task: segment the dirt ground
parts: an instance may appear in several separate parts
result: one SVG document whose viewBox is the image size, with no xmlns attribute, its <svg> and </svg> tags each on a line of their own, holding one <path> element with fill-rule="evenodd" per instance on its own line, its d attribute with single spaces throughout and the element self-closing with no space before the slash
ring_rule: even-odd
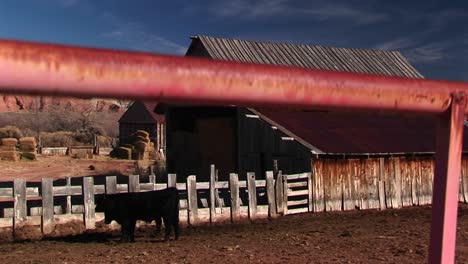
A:
<svg viewBox="0 0 468 264">
<path fill-rule="evenodd" d="M 74 236 L 64 236 L 37 241 L 21 242 L 4 241 L 0 243 L 0 263 L 181 263 L 360 263 L 427 263 L 430 222 L 430 207 L 414 207 L 397 210 L 373 211 L 359 211 L 290 215 L 270 220 L 260 220 L 254 223 L 232 224 L 217 224 L 183 228 L 181 239 L 177 241 L 161 242 L 161 238 L 152 234 L 153 226 L 144 226 L 137 231 L 135 243 L 118 243 L 118 230 L 109 231 L 101 225 L 97 230 Z M 468 263 L 468 205 L 460 205 L 456 257 L 457 263 Z M 74 227 L 63 225 L 61 231 L 72 230 Z"/>
</svg>

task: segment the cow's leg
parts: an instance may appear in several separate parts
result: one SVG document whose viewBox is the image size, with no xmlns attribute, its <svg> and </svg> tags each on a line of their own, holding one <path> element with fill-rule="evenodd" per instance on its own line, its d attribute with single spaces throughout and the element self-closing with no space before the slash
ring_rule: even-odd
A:
<svg viewBox="0 0 468 264">
<path fill-rule="evenodd" d="M 129 221 L 128 229 L 129 239 L 130 242 L 134 242 L 135 241 L 134 236 L 135 229 L 136 225 L 136 221 L 137 220 L 133 219 Z"/>
<path fill-rule="evenodd" d="M 162 222 L 162 218 L 159 216 L 157 216 L 155 220 L 156 222 L 156 233 L 159 234 L 161 230 Z"/>
<path fill-rule="evenodd" d="M 129 221 L 127 220 L 123 220 L 121 224 L 121 235 L 120 242 L 128 242 L 129 235 L 128 232 Z"/>
<path fill-rule="evenodd" d="M 165 236 L 164 241 L 168 241 L 169 240 L 171 231 L 171 227 L 172 225 L 170 220 L 171 220 L 169 216 L 166 215 L 168 214 L 164 214 L 163 218 L 165 227 Z"/>
<path fill-rule="evenodd" d="M 171 218 L 173 226 L 175 235 L 175 240 L 178 240 L 179 236 L 179 211 L 177 208 L 177 210 L 174 214 L 174 216 L 172 220 Z"/>
</svg>

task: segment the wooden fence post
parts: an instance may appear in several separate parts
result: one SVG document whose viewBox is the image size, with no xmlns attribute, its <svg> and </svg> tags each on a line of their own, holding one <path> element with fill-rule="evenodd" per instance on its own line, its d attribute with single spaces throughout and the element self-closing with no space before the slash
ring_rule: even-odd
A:
<svg viewBox="0 0 468 264">
<path fill-rule="evenodd" d="M 248 198 L 248 216 L 250 220 L 254 220 L 256 218 L 257 210 L 257 203 L 256 190 L 255 173 L 251 172 L 248 172 L 247 175 Z"/>
<path fill-rule="evenodd" d="M 41 228 L 43 235 L 50 234 L 54 229 L 54 213 L 53 190 L 53 179 L 49 178 L 42 178 L 42 194 L 41 192 L 42 200 L 42 207 Z"/>
<path fill-rule="evenodd" d="M 168 174 L 168 178 L 167 185 L 168 188 L 172 187 L 176 187 L 177 179 L 177 178 L 176 174 Z"/>
<path fill-rule="evenodd" d="M 382 210 L 386 209 L 386 205 L 385 188 L 385 158 L 381 157 L 380 159 L 379 157 L 379 177 L 378 182 L 379 202 L 379 206 L 380 210 Z"/>
<path fill-rule="evenodd" d="M 106 179 L 106 191 L 105 189 L 106 194 L 112 194 L 117 193 L 117 177 L 115 176 L 107 176 Z"/>
<path fill-rule="evenodd" d="M 156 176 L 152 171 L 151 174 L 149 176 L 149 183 L 153 184 L 152 185 L 152 190 L 155 190 L 156 188 L 155 183 L 156 185 Z"/>
<path fill-rule="evenodd" d="M 282 177 L 283 187 L 283 210 L 285 216 L 288 212 L 288 190 L 287 179 L 287 175 L 283 175 Z"/>
<path fill-rule="evenodd" d="M 85 228 L 88 229 L 94 229 L 95 227 L 95 218 L 94 197 L 94 181 L 93 177 L 84 177 L 83 180 L 83 188 L 82 186 L 83 192 L 84 213 L 83 220 L 84 218 Z"/>
<path fill-rule="evenodd" d="M 231 222 L 235 222 L 239 220 L 240 218 L 240 213 L 239 192 L 239 184 L 238 175 L 234 173 L 230 173 L 229 185 L 231 198 Z"/>
<path fill-rule="evenodd" d="M 284 215 L 284 192 L 283 188 L 284 188 L 283 180 L 283 176 L 281 171 L 278 171 L 278 173 L 277 178 L 275 183 L 276 199 L 277 213 L 283 215 Z"/>
<path fill-rule="evenodd" d="M 313 176 L 312 171 L 311 173 L 307 173 L 307 178 L 308 196 L 308 212 L 313 212 L 314 208 L 313 199 L 313 187 L 312 178 Z"/>
<path fill-rule="evenodd" d="M 277 212 L 276 211 L 275 190 L 274 185 L 274 180 L 273 171 L 267 171 L 266 174 L 266 187 L 267 191 L 268 209 L 268 217 L 272 217 L 276 216 Z"/>
<path fill-rule="evenodd" d="M 13 229 L 14 227 L 13 233 L 15 237 L 15 233 L 16 229 L 21 227 L 27 219 L 27 210 L 26 187 L 26 183 L 25 179 L 15 179 L 14 182 L 14 208 Z"/>
<path fill-rule="evenodd" d="M 210 165 L 210 174 L 209 193 L 210 197 L 209 198 L 209 205 L 210 219 L 210 223 L 213 223 L 215 220 L 215 177 L 216 173 L 215 169 L 215 165 Z"/>
<path fill-rule="evenodd" d="M 195 175 L 191 175 L 187 177 L 187 191 L 188 213 L 188 221 L 189 225 L 195 225 L 198 221 L 198 201 L 197 194 L 196 181 L 196 177 Z"/>
<path fill-rule="evenodd" d="M 139 179 L 139 175 L 129 175 L 128 184 L 128 192 L 139 192 L 140 190 Z"/>
<path fill-rule="evenodd" d="M 66 198 L 66 204 L 65 213 L 68 214 L 72 214 L 72 204 L 71 195 L 67 195 Z M 72 192 L 71 181 L 71 177 L 66 177 L 66 190 L 67 194 L 71 194 Z"/>
</svg>

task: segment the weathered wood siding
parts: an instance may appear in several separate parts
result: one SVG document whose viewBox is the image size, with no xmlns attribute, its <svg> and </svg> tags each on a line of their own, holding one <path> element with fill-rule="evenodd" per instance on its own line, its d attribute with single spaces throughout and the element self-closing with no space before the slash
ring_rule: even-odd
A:
<svg viewBox="0 0 468 264">
<path fill-rule="evenodd" d="M 374 209 L 397 208 L 431 204 L 432 198 L 432 184 L 434 172 L 434 156 L 409 157 L 401 156 L 388 156 L 386 157 L 344 158 L 316 158 L 312 159 L 313 175 L 313 188 L 314 212 L 362 209 Z M 460 175 L 460 185 L 459 202 L 468 202 L 468 157 L 463 157 Z"/>
</svg>

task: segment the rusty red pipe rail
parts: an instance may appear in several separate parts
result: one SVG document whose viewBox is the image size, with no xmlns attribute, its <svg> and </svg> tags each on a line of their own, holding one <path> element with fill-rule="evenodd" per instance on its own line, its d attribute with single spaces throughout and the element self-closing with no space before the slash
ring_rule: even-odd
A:
<svg viewBox="0 0 468 264">
<path fill-rule="evenodd" d="M 214 61 L 203 59 L 158 55 L 141 53 L 46 44 L 5 40 L 0 40 L 0 93 L 48 94 L 58 96 L 103 97 L 139 99 L 153 99 L 167 101 L 183 101 L 189 103 L 220 104 L 291 106 L 305 108 L 330 108 L 373 109 L 420 112 L 442 112 L 449 107 L 452 92 L 468 92 L 468 83 L 377 76 L 361 74 L 259 65 Z"/>
</svg>

